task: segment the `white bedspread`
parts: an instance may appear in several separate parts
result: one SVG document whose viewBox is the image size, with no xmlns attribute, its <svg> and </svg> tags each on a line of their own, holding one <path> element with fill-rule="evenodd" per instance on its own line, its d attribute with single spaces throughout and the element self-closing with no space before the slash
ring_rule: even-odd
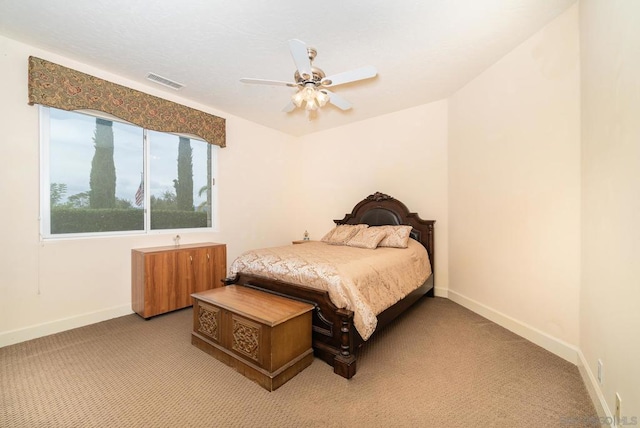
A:
<svg viewBox="0 0 640 428">
<path fill-rule="evenodd" d="M 431 274 L 431 268 L 426 250 L 419 242 L 410 239 L 408 249 L 379 247 L 374 250 L 332 245 L 314 241 L 302 244 L 260 249 L 248 251 L 241 255 L 231 264 L 230 275 L 240 272 L 303 285 L 327 291 L 331 300 L 337 307 L 349 309 L 354 312 L 354 326 L 364 340 L 368 339 L 377 326 L 377 315 L 400 300 L 421 285 Z"/>
</svg>

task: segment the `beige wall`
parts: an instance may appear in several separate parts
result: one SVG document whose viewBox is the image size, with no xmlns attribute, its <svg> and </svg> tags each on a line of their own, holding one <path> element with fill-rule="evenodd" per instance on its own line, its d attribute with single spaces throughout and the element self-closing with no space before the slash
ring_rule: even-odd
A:
<svg viewBox="0 0 640 428">
<path fill-rule="evenodd" d="M 582 1 L 580 9 L 582 92 L 582 282 L 580 298 L 580 345 L 585 365 L 592 380 L 597 372 L 597 359 L 603 361 L 604 377 L 599 392 L 603 406 L 613 413 L 615 408 L 615 392 L 619 393 L 622 399 L 622 416 L 635 417 L 640 425 L 640 264 L 637 259 L 640 252 L 640 97 L 640 33 L 638 25 L 640 14 L 640 2 L 631 0 L 593 1 Z"/>
<path fill-rule="evenodd" d="M 227 243 L 229 260 L 248 248 L 284 243 L 291 239 L 288 221 L 281 214 L 281 204 L 273 204 L 273 193 L 290 194 L 293 185 L 288 178 L 291 165 L 289 150 L 295 138 L 177 97 L 174 93 L 164 92 L 155 87 L 143 85 L 0 36 L 0 115 L 2 134 L 0 145 L 0 194 L 3 202 L 10 202 L 1 208 L 3 244 L 0 251 L 0 346 L 61 330 L 130 313 L 130 248 L 172 244 L 173 234 L 161 234 L 50 241 L 41 242 L 39 238 L 39 142 L 38 107 L 27 105 L 27 57 L 33 55 L 118 83 L 191 106 L 227 118 L 228 147 L 219 151 L 218 196 L 219 231 L 214 233 L 180 233 L 183 243 L 210 241 Z"/>
<path fill-rule="evenodd" d="M 436 220 L 435 231 L 436 253 L 435 280 L 438 295 L 445 295 L 448 287 L 448 245 L 447 180 L 447 101 L 440 101 L 302 137 L 298 145 L 294 177 L 297 187 L 296 198 L 290 202 L 297 215 L 292 224 L 291 232 L 301 238 L 304 230 L 309 230 L 312 239 L 319 239 L 334 226 L 332 219 L 342 219 L 346 213 L 350 213 L 355 204 L 376 191 L 388 194 L 402 201 L 410 211 L 419 213 L 422 219 Z"/>
<path fill-rule="evenodd" d="M 578 8 L 574 6 L 492 66 L 450 98 L 449 109 L 449 297 L 571 361 L 576 362 L 576 347 L 579 341 L 580 209 L 579 45 Z"/>
</svg>

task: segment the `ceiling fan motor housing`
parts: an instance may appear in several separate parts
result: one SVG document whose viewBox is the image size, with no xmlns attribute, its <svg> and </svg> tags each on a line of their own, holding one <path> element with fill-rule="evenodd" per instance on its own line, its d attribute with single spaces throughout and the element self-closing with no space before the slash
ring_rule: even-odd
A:
<svg viewBox="0 0 640 428">
<path fill-rule="evenodd" d="M 312 75 L 310 79 L 304 79 L 297 70 L 294 74 L 294 78 L 297 83 L 303 85 L 307 83 L 314 83 L 317 87 L 320 83 L 326 76 L 323 70 L 313 66 L 311 67 Z"/>
</svg>

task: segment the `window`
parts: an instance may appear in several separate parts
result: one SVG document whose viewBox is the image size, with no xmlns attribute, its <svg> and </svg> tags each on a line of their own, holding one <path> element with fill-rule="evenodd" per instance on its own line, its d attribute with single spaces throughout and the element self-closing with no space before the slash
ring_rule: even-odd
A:
<svg viewBox="0 0 640 428">
<path fill-rule="evenodd" d="M 163 230 L 212 228 L 213 223 L 212 212 L 215 154 L 218 147 L 192 137 L 146 130 L 136 126 L 107 118 L 45 107 L 41 107 L 42 184 L 42 234 L 47 237 L 126 233 L 140 233 Z"/>
</svg>

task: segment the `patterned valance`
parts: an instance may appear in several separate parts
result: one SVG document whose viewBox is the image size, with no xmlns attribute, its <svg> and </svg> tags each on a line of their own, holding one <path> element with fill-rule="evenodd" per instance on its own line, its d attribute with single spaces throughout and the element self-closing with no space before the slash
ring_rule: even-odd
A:
<svg viewBox="0 0 640 428">
<path fill-rule="evenodd" d="M 156 131 L 196 135 L 208 142 L 222 147 L 226 146 L 226 138 L 225 119 L 135 90 L 35 57 L 29 57 L 29 85 L 28 92 L 30 105 L 39 104 L 66 110 L 94 110 L 107 113 L 139 126 Z"/>
</svg>

